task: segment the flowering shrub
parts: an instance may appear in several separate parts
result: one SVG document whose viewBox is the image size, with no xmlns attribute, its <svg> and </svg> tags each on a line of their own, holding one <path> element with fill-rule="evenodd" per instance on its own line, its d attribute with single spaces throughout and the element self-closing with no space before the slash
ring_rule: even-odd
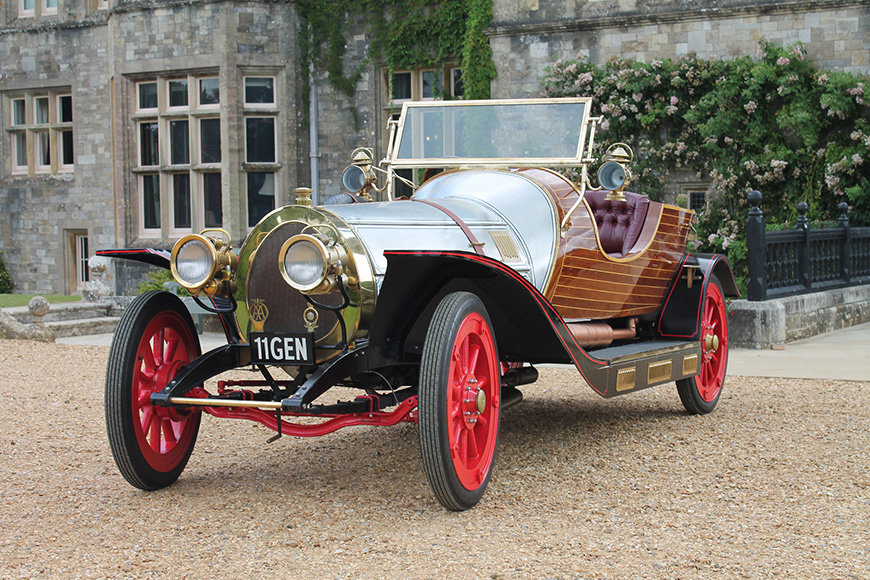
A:
<svg viewBox="0 0 870 580">
<path fill-rule="evenodd" d="M 865 87 L 870 91 L 870 79 L 847 73 L 819 70 L 807 57 L 801 43 L 785 48 L 763 42 L 756 57 L 702 60 L 693 54 L 676 60 L 654 60 L 649 63 L 617 58 L 600 67 L 584 59 L 555 62 L 542 81 L 546 96 L 594 96 L 604 119 L 596 136 L 599 154 L 613 142 L 624 141 L 633 146 L 636 154 L 634 188 L 657 200 L 675 172 L 690 171 L 713 181 L 713 194 L 708 209 L 700 214 L 698 250 L 727 252 L 740 278 L 745 276 L 744 228 L 748 207 L 746 196 L 754 188 L 764 193 L 763 209 L 768 223 L 794 222 L 798 201 L 808 202 L 810 219 L 836 219 L 838 202 L 847 201 L 851 207 L 849 215 L 852 225 L 870 225 L 870 108 L 865 100 Z"/>
</svg>

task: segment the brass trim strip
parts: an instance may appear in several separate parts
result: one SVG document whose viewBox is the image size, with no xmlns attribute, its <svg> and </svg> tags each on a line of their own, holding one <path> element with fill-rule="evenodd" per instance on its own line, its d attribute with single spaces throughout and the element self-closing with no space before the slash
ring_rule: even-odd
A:
<svg viewBox="0 0 870 580">
<path fill-rule="evenodd" d="M 638 353 L 630 353 L 614 357 L 610 359 L 611 364 L 616 364 L 622 362 L 630 362 L 634 360 L 644 359 L 648 359 L 666 356 L 672 356 L 676 355 L 682 351 L 691 351 L 700 347 L 700 342 L 685 342 L 649 351 Z"/>
<path fill-rule="evenodd" d="M 171 397 L 167 400 L 172 404 L 190 406 L 229 407 L 263 408 L 274 409 L 279 409 L 283 406 L 281 402 L 265 401 L 234 400 L 224 399 L 203 398 L 182 397 Z"/>
</svg>

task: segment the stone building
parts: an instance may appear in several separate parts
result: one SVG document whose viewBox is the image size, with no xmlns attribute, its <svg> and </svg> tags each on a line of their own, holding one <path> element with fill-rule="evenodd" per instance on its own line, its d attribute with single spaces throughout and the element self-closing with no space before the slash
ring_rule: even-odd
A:
<svg viewBox="0 0 870 580">
<path fill-rule="evenodd" d="M 5 162 L 0 169 L 0 248 L 18 292 L 69 293 L 81 288 L 87 277 L 86 259 L 98 248 L 161 246 L 185 233 L 209 227 L 225 227 L 238 240 L 263 214 L 288 201 L 284 193 L 298 182 L 299 79 L 296 32 L 298 27 L 292 4 L 285 2 L 210 1 L 180 2 L 129 1 L 113 5 L 101 0 L 18 0 L 1 7 L 6 26 L 0 32 L 0 106 L 3 135 L 0 151 Z M 118 262 L 120 292 L 135 286 L 139 268 Z"/>
<path fill-rule="evenodd" d="M 406 99 L 435 98 L 431 87 L 440 80 L 446 90 L 461 97 L 457 60 L 441 67 L 388 72 L 384 63 L 370 62 L 353 98 L 359 121 L 356 131 L 346 98 L 334 94 L 315 65 L 315 138 L 303 120 L 303 72 L 299 65 L 298 19 L 293 1 L 189 0 L 18 0 L 0 5 L 0 236 L 0 250 L 19 293 L 72 293 L 87 281 L 86 259 L 95 249 L 113 247 L 166 247 L 183 234 L 220 226 L 240 241 L 260 217 L 277 205 L 291 202 L 293 188 L 314 183 L 321 197 L 338 192 L 341 173 L 354 146 L 373 146 L 378 157 L 385 153 L 386 123 Z M 870 4 L 866 0 L 770 1 L 719 0 L 711 5 L 690 0 L 493 0 L 493 20 L 488 32 L 499 76 L 492 83 L 493 98 L 537 97 L 544 68 L 557 59 L 583 55 L 600 62 L 615 55 L 640 59 L 673 58 L 693 51 L 703 56 L 734 56 L 753 52 L 760 37 L 786 44 L 802 41 L 820 66 L 870 74 Z M 360 28 L 347 31 L 348 62 L 358 62 L 367 55 L 368 31 Z M 139 266 L 117 263 L 115 277 L 119 294 L 134 290 L 143 271 Z"/>
</svg>

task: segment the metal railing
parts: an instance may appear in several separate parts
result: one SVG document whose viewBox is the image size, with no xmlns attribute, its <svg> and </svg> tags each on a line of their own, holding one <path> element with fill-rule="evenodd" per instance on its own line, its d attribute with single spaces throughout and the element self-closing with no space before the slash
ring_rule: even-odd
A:
<svg viewBox="0 0 870 580">
<path fill-rule="evenodd" d="M 788 231 L 766 231 L 761 205 L 762 194 L 753 190 L 748 197 L 750 204 L 746 233 L 749 278 L 747 287 L 748 301 L 759 301 L 870 283 L 870 227 L 854 228 L 849 225 L 847 204 L 843 202 L 838 205 L 840 214 L 836 228 L 812 229 L 806 216 L 808 205 L 802 201 L 796 206 L 799 216 L 795 229 Z"/>
</svg>

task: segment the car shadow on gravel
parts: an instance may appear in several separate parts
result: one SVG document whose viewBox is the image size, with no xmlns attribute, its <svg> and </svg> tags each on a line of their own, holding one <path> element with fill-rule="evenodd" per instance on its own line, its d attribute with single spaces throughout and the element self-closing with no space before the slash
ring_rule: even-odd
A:
<svg viewBox="0 0 870 580">
<path fill-rule="evenodd" d="M 319 438 L 284 437 L 271 445 L 264 443 L 271 433 L 260 426 L 237 422 L 230 426 L 234 434 L 215 433 L 224 426 L 225 421 L 206 421 L 187 470 L 172 490 L 224 499 L 227 493 L 248 497 L 255 495 L 262 501 L 290 502 L 305 505 L 350 501 L 377 506 L 387 498 L 397 506 L 412 509 L 434 502 L 422 468 L 416 426 L 407 423 L 392 427 L 353 427 Z M 560 470 L 572 471 L 577 464 L 599 465 L 631 452 L 639 438 L 649 441 L 665 440 L 691 418 L 685 413 L 677 400 L 675 405 L 664 397 L 632 397 L 608 400 L 586 396 L 570 398 L 531 394 L 521 403 L 503 411 L 499 451 L 494 477 L 509 488 L 513 475 L 524 476 L 545 470 L 559 476 Z M 566 471 L 560 477 L 574 477 Z"/>
</svg>

